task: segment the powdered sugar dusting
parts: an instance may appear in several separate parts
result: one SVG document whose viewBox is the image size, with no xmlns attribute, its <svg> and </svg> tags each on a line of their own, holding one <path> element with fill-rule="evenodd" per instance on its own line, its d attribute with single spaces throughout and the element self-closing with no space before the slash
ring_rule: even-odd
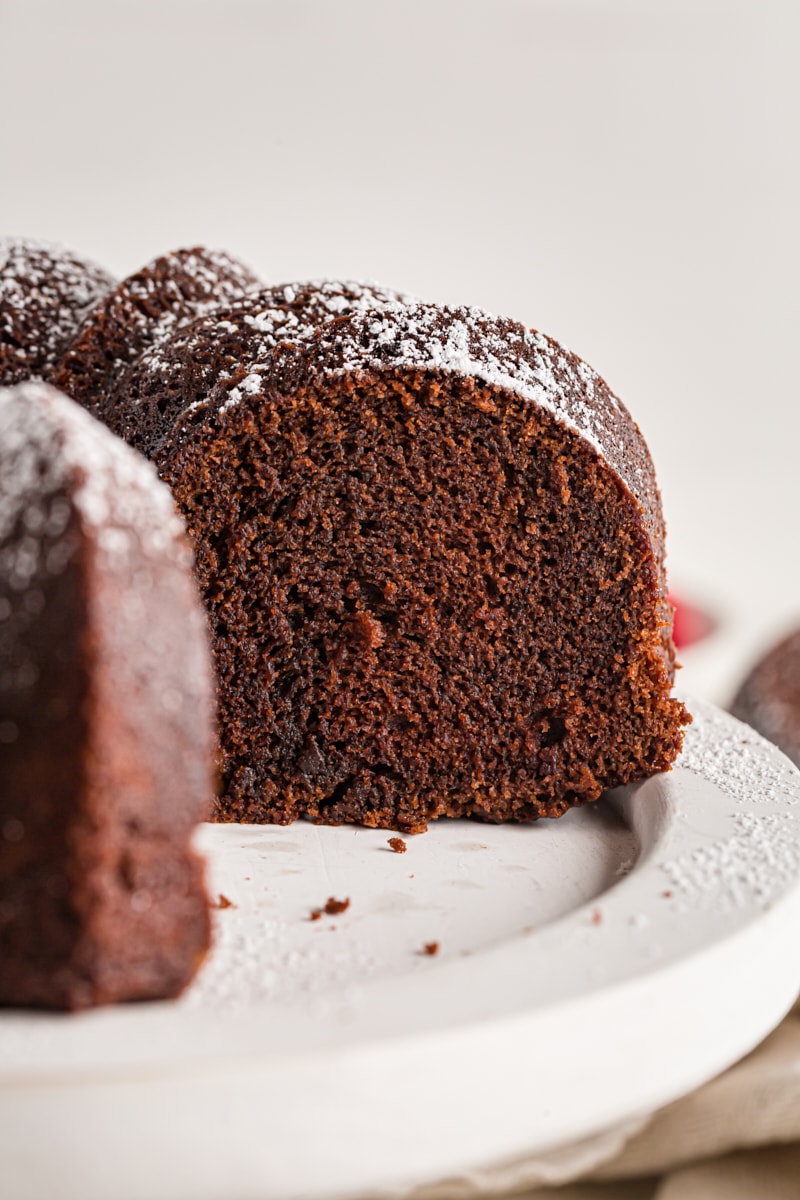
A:
<svg viewBox="0 0 800 1200">
<path fill-rule="evenodd" d="M 260 286 L 259 282 L 246 266 L 225 252 L 197 248 L 181 249 L 159 257 L 125 280 L 90 313 L 66 350 L 53 378 L 55 384 L 91 411 L 101 411 L 108 395 L 129 367 L 151 346 L 156 346 L 175 331 L 198 317 Z"/>
<path fill-rule="evenodd" d="M 707 705 L 692 703 L 695 720 L 686 732 L 682 754 L 676 765 L 693 772 L 714 785 L 729 797 L 735 806 L 730 815 L 730 833 L 710 844 L 661 863 L 671 887 L 696 907 L 726 911 L 766 903 L 800 877 L 800 773 L 762 737 L 745 725 Z"/>
<path fill-rule="evenodd" d="M 438 308 L 420 305 L 391 310 L 354 329 L 352 338 L 343 337 L 338 344 L 342 357 L 332 373 L 388 366 L 441 371 L 474 378 L 532 400 L 577 431 L 604 457 L 609 457 L 609 430 L 601 409 L 591 403 L 599 376 L 552 340 L 511 321 L 499 323 L 495 317 L 478 308 Z M 375 349 L 370 353 L 370 343 L 360 336 L 364 331 Z"/>
<path fill-rule="evenodd" d="M 180 411 L 189 412 L 208 407 L 209 412 L 227 413 L 247 396 L 258 394 L 259 381 L 272 373 L 277 346 L 296 349 L 308 358 L 309 372 L 330 376 L 367 370 L 406 369 L 443 372 L 470 378 L 516 394 L 550 412 L 561 423 L 575 431 L 614 468 L 649 514 L 654 529 L 661 522 L 653 507 L 654 477 L 648 452 L 626 409 L 592 368 L 550 338 L 510 320 L 495 317 L 477 308 L 440 308 L 376 285 L 350 282 L 316 281 L 267 289 L 198 320 L 143 356 L 133 375 L 122 380 L 120 400 L 134 405 L 151 399 L 153 387 L 169 388 L 186 375 L 188 362 L 201 385 Z M 207 346 L 224 343 L 231 364 L 226 371 L 215 358 L 206 368 Z M 234 372 L 245 370 L 247 385 Z"/>
<path fill-rule="evenodd" d="M 211 342 L 234 339 L 241 351 L 241 362 L 253 380 L 263 377 L 269 369 L 275 347 L 281 342 L 302 342 L 311 338 L 320 324 L 349 313 L 379 310 L 384 307 L 417 303 L 415 298 L 371 282 L 315 280 L 274 287 L 251 293 L 229 305 L 216 307 L 198 315 L 184 330 L 166 334 L 141 358 L 141 373 L 169 382 L 185 371 L 187 362 Z M 246 394 L 255 394 L 255 382 L 247 390 L 240 384 L 230 390 L 220 406 L 226 409 L 235 406 Z M 209 374 L 205 378 L 209 387 L 226 376 Z M 122 391 L 126 390 L 128 381 L 122 380 Z"/>
<path fill-rule="evenodd" d="M 749 813 L 736 813 L 733 819 L 733 831 L 729 837 L 697 849 L 687 856 L 663 863 L 663 869 L 672 887 L 686 896 L 691 896 L 694 906 L 726 910 L 749 907 L 755 902 L 765 903 L 800 876 L 800 843 L 788 834 L 787 823 L 793 820 L 789 813 L 756 815 Z"/>
<path fill-rule="evenodd" d="M 278 286 L 250 293 L 224 306 L 219 306 L 178 328 L 144 352 L 120 377 L 102 409 L 103 419 L 149 457 L 157 453 L 171 434 L 175 422 L 188 413 L 201 422 L 234 409 L 245 399 L 258 393 L 271 369 L 276 348 L 306 345 L 320 325 L 354 311 L 370 311 L 412 300 L 377 284 L 329 281 L 315 281 Z"/>
<path fill-rule="evenodd" d="M 157 454 L 172 441 L 181 442 L 197 425 L 228 417 L 238 405 L 269 387 L 303 386 L 303 382 L 372 372 L 407 371 L 446 374 L 514 394 L 577 434 L 610 468 L 638 504 L 654 547 L 656 570 L 662 571 L 663 522 L 652 461 L 643 439 L 626 409 L 593 369 L 555 341 L 512 320 L 496 317 L 477 308 L 451 308 L 424 304 L 376 285 L 326 281 L 283 286 L 253 294 L 188 326 L 148 353 L 125 375 L 110 407 L 109 422 L 120 420 L 120 427 L 148 456 Z"/>
<path fill-rule="evenodd" d="M 492 386 L 509 390 L 531 399 L 559 416 L 564 416 L 563 403 L 557 384 L 557 371 L 570 368 L 568 358 L 538 334 L 516 327 L 505 330 L 501 337 L 492 326 L 492 318 L 478 309 L 454 310 L 452 321 L 442 327 L 438 312 L 429 308 L 402 314 L 402 322 L 396 323 L 390 318 L 373 320 L 368 329 L 382 355 L 391 356 L 392 364 L 419 369 L 437 369 L 482 380 Z M 585 418 L 581 432 L 600 454 L 605 454 L 596 414 L 583 403 L 581 410 Z M 339 370 L 357 370 L 363 363 L 351 353 Z M 568 419 L 577 429 L 577 422 Z"/>
<path fill-rule="evenodd" d="M 40 563 L 42 531 L 55 538 L 66 528 L 72 506 L 86 526 L 94 530 L 98 544 L 112 555 L 126 548 L 113 531 L 132 529 L 147 552 L 163 549 L 181 535 L 182 527 L 168 489 L 161 483 L 152 467 L 79 407 L 45 384 L 31 382 L 0 393 L 0 569 L 17 592 L 25 589 L 42 566 L 63 569 L 56 544 L 48 546 L 49 563 Z"/>
<path fill-rule="evenodd" d="M 113 278 L 99 266 L 74 254 L 61 246 L 22 238 L 0 238 L 0 383 L 10 384 L 27 378 L 47 376 L 88 309 L 115 284 Z"/>
<path fill-rule="evenodd" d="M 139 728 L 144 779 L 150 752 L 154 763 L 183 752 L 187 780 L 193 778 L 184 796 L 164 797 L 165 803 L 176 802 L 175 821 L 184 822 L 187 803 L 195 802 L 198 819 L 206 813 L 210 788 L 212 682 L 205 620 L 191 575 L 192 553 L 170 493 L 150 465 L 82 409 L 44 383 L 30 382 L 0 392 L 0 696 L 4 701 L 10 742 L 18 738 L 17 715 L 32 703 L 64 703 L 59 684 L 48 677 L 53 666 L 47 648 L 54 630 L 60 630 L 71 663 L 71 646 L 87 627 L 105 649 L 99 660 L 105 664 L 92 686 L 117 688 L 128 734 Z M 132 892 L 131 904 L 148 899 L 147 888 Z M 192 721 L 191 743 L 182 742 L 185 723 Z"/>
<path fill-rule="evenodd" d="M 146 345 L 157 345 L 176 329 L 260 286 L 247 267 L 227 253 L 198 247 L 188 250 L 179 250 L 155 260 L 120 285 L 120 299 L 124 302 L 127 321 L 137 332 L 129 339 L 138 352 L 142 350 L 141 339 L 146 336 Z M 127 365 L 130 357 L 119 361 L 119 365 Z"/>
<path fill-rule="evenodd" d="M 644 441 L 623 405 L 591 368 L 555 341 L 516 322 L 495 316 L 475 307 L 457 308 L 407 304 L 389 306 L 383 312 L 353 315 L 347 323 L 323 325 L 311 354 L 311 369 L 328 376 L 392 369 L 442 372 L 474 380 L 513 393 L 552 414 L 559 423 L 579 434 L 621 477 L 644 508 L 652 508 L 654 484 L 652 465 Z"/>
<path fill-rule="evenodd" d="M 378 962 L 372 954 L 357 947 L 341 947 L 324 941 L 313 931 L 291 924 L 280 916 L 261 916 L 256 920 L 253 915 L 227 910 L 222 914 L 215 914 L 214 951 L 182 1003 L 189 1009 L 233 1012 L 264 1003 L 296 1003 L 299 996 L 312 1003 L 336 993 L 339 1001 L 355 998 L 354 988 L 376 974 Z"/>
<path fill-rule="evenodd" d="M 776 753 L 770 743 L 749 727 L 710 705 L 693 700 L 691 708 L 695 719 L 685 732 L 683 750 L 677 765 L 694 772 L 713 783 L 739 804 L 751 803 L 755 800 L 800 806 L 800 774 L 785 757 Z M 758 749 L 771 752 L 757 754 Z"/>
<path fill-rule="evenodd" d="M 238 403 L 244 395 L 255 395 L 259 394 L 263 385 L 263 380 L 257 371 L 251 371 L 240 384 L 232 389 L 228 396 L 226 406 L 231 406 Z"/>
<path fill-rule="evenodd" d="M 211 851 L 212 879 L 237 905 L 215 914 L 215 949 L 183 1003 L 188 1008 L 237 1011 L 258 1004 L 335 1005 L 348 989 L 366 989 L 374 982 L 419 966 L 414 949 L 443 929 L 433 918 L 439 891 L 454 874 L 467 877 L 480 898 L 482 884 L 497 906 L 503 885 L 503 862 L 522 835 L 506 827 L 480 835 L 492 848 L 465 843 L 460 823 L 443 823 L 408 850 L 415 857 L 406 912 L 396 882 L 384 909 L 381 905 L 385 871 L 371 871 L 372 832 L 324 830 L 317 836 L 301 825 L 302 837 L 287 830 L 249 830 L 235 837 L 227 827 L 203 831 L 203 845 Z M 602 909 L 595 903 L 575 913 L 570 934 L 551 926 L 548 954 L 577 932 L 623 938 L 626 962 L 662 962 L 667 954 L 686 954 L 686 930 L 699 912 L 714 914 L 697 925 L 719 931 L 739 928 L 793 888 L 800 872 L 800 775 L 765 742 L 713 707 L 690 701 L 695 721 L 688 733 L 671 806 L 672 826 L 666 827 L 658 852 L 668 849 L 675 828 L 687 853 L 634 860 L 625 841 L 617 842 L 618 866 L 609 868 Z M 593 838 L 586 848 L 595 864 L 610 845 L 610 832 L 595 825 L 601 811 L 588 808 L 546 829 L 544 823 L 519 842 L 522 861 L 517 889 L 506 895 L 509 928 L 525 922 L 524 871 L 546 880 L 545 854 L 556 856 L 554 870 L 586 878 L 579 845 L 582 829 Z M 340 924 L 307 920 L 310 907 L 328 894 L 353 895 L 353 906 Z M 647 826 L 648 783 L 633 799 Z M 475 947 L 482 937 L 478 920 L 467 929 L 465 945 Z M 449 956 L 458 934 L 451 924 L 443 941 Z M 450 911 L 462 921 L 467 900 L 462 896 Z M 564 837 L 565 866 L 558 866 L 558 839 Z M 603 959 L 598 978 L 607 979 L 607 963 Z M 331 868 L 320 876 L 320 856 Z M 559 884 L 549 880 L 544 889 L 558 891 Z M 678 805 L 695 808 L 683 815 Z M 388 866 L 405 872 L 394 860 Z"/>
</svg>

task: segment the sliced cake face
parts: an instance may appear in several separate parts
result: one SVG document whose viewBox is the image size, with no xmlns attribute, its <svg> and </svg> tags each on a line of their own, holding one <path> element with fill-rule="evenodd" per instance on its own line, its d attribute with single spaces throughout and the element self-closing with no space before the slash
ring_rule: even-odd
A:
<svg viewBox="0 0 800 1200">
<path fill-rule="evenodd" d="M 551 340 L 473 310 L 397 306 L 327 322 L 311 337 L 282 342 L 265 360 L 239 356 L 237 373 L 219 375 L 204 400 L 186 408 L 153 456 L 186 518 L 213 629 L 224 768 L 218 819 L 286 822 L 298 817 L 417 830 L 435 816 L 472 814 L 492 821 L 555 816 L 613 786 L 664 770 L 678 754 L 686 712 L 670 696 L 674 659 L 663 573 L 663 524 L 650 456 L 629 414 L 593 371 Z"/>
<path fill-rule="evenodd" d="M 101 267 L 57 245 L 20 238 L 0 239 L 0 387 L 32 378 L 48 379 L 87 311 L 115 286 L 115 280 Z"/>
<path fill-rule="evenodd" d="M 0 395 L 0 830 L 0 1003 L 75 1008 L 112 1001 L 173 996 L 190 980 L 208 945 L 209 923 L 201 864 L 188 846 L 193 829 L 211 808 L 214 739 L 211 674 L 205 622 L 191 573 L 191 555 L 170 496 L 149 465 L 72 402 L 44 385 L 27 383 Z"/>
<path fill-rule="evenodd" d="M 65 351 L 53 376 L 54 384 L 90 411 L 105 403 L 105 399 L 127 367 L 177 328 L 216 306 L 228 303 L 260 285 L 259 281 L 245 265 L 225 252 L 196 247 L 176 251 L 158 258 L 125 280 L 88 315 Z"/>
<path fill-rule="evenodd" d="M 325 280 L 283 285 L 254 292 L 226 306 L 217 306 L 153 345 L 118 380 L 101 401 L 97 414 L 110 428 L 150 458 L 156 457 L 181 415 L 188 412 L 202 424 L 207 401 L 219 380 L 225 384 L 226 401 L 259 387 L 259 380 L 269 369 L 276 345 L 307 340 L 321 324 L 351 314 L 416 303 L 411 297 L 373 283 Z"/>
</svg>

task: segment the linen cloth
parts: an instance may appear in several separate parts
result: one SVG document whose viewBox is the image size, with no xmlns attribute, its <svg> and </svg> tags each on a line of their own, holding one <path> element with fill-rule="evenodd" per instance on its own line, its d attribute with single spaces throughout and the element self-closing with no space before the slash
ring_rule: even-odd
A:
<svg viewBox="0 0 800 1200">
<path fill-rule="evenodd" d="M 558 1150 L 474 1172 L 414 1191 L 408 1200 L 480 1200 L 514 1196 L 524 1200 L 800 1200 L 800 1001 L 780 1025 L 754 1052 L 719 1076 L 683 1098 L 655 1112 Z"/>
</svg>

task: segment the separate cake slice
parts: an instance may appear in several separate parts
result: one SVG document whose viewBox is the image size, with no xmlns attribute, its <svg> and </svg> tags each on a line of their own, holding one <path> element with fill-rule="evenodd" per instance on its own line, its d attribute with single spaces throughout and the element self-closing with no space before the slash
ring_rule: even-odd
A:
<svg viewBox="0 0 800 1200">
<path fill-rule="evenodd" d="M 177 328 L 218 305 L 228 303 L 260 285 L 259 281 L 245 265 L 226 252 L 194 247 L 172 252 L 157 258 L 123 281 L 94 307 L 64 351 L 52 378 L 54 384 L 90 411 L 95 411 L 130 364 Z"/>
<path fill-rule="evenodd" d="M 213 788 L 213 689 L 205 619 L 191 573 L 191 553 L 169 493 L 149 465 L 74 403 L 43 384 L 29 383 L 0 394 L 0 1003 L 74 1009 L 113 1001 L 173 996 L 189 981 L 209 945 L 209 918 L 201 864 L 188 845 L 195 824 L 209 813 Z"/>
<path fill-rule="evenodd" d="M 183 385 L 162 374 L 163 356 L 148 380 L 131 378 L 116 400 L 135 442 L 136 411 L 145 403 L 163 418 L 159 437 L 143 420 L 145 446 L 178 501 L 196 548 L 196 566 L 212 622 L 223 755 L 223 788 L 215 814 L 220 820 L 354 822 L 416 831 L 433 817 L 471 815 L 494 821 L 555 816 L 611 787 L 665 770 L 678 754 L 688 713 L 671 695 L 674 659 L 664 573 L 664 527 L 651 459 L 631 416 L 592 369 L 550 339 L 477 310 L 398 305 L 329 320 L 313 334 L 265 344 L 235 328 L 236 365 L 224 367 L 226 343 L 205 346 L 210 370 L 196 370 L 197 345 L 177 347 L 184 360 Z"/>
<path fill-rule="evenodd" d="M 58 245 L 22 238 L 0 238 L 0 386 L 5 386 L 34 377 L 48 379 L 89 308 L 96 304 L 115 284 L 113 277 L 94 263 Z"/>
</svg>

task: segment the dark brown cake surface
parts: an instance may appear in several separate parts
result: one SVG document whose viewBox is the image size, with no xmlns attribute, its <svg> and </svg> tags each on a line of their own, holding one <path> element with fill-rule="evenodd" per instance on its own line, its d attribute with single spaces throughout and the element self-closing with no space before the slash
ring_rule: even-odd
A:
<svg viewBox="0 0 800 1200">
<path fill-rule="evenodd" d="M 194 247 L 163 255 L 123 281 L 98 304 L 86 318 L 65 351 L 51 381 L 91 412 L 103 403 L 124 370 L 149 348 L 157 343 L 176 328 L 218 305 L 227 303 L 258 286 L 259 281 L 246 266 L 226 252 Z"/>
<path fill-rule="evenodd" d="M 20 238 L 0 239 L 0 387 L 31 378 L 49 378 L 53 368 L 76 331 L 87 310 L 114 286 L 116 281 L 101 267 L 57 245 Z"/>
<path fill-rule="evenodd" d="M 800 628 L 789 635 L 767 652 L 753 668 L 743 683 L 732 705 L 733 714 L 750 725 L 780 748 L 796 765 L 800 766 Z"/>
<path fill-rule="evenodd" d="M 97 414 L 110 428 L 151 458 L 169 435 L 181 413 L 194 413 L 201 422 L 206 404 L 217 383 L 223 380 L 227 401 L 256 386 L 260 377 L 269 369 L 276 345 L 306 341 L 321 323 L 351 314 L 416 303 L 413 298 L 375 283 L 324 280 L 281 285 L 254 292 L 226 306 L 218 306 L 159 341 L 143 354 L 106 394 Z"/>
<path fill-rule="evenodd" d="M 30 383 L 0 393 L 0 963 L 0 1003 L 73 1009 L 121 1000 L 174 996 L 188 982 L 208 947 L 209 919 L 201 865 L 188 843 L 196 823 L 208 815 L 213 787 L 213 691 L 205 621 L 191 572 L 191 553 L 169 494 L 148 464 L 72 402 L 44 384 Z"/>
<path fill-rule="evenodd" d="M 664 582 L 663 520 L 649 453 L 629 414 L 594 371 L 550 339 L 476 310 L 392 305 L 336 318 L 290 339 L 243 338 L 241 328 L 208 330 L 209 345 L 164 344 L 148 381 L 142 359 L 126 406 L 131 421 L 144 396 L 164 422 L 143 423 L 146 447 L 177 498 L 196 548 L 196 567 L 211 619 L 218 682 L 224 789 L 217 806 L 217 819 L 288 822 L 298 817 L 417 830 L 438 815 L 474 815 L 493 821 L 555 816 L 613 786 L 666 769 L 678 754 L 687 713 L 670 695 L 674 660 Z M 227 355 L 236 366 L 217 369 Z"/>
</svg>

